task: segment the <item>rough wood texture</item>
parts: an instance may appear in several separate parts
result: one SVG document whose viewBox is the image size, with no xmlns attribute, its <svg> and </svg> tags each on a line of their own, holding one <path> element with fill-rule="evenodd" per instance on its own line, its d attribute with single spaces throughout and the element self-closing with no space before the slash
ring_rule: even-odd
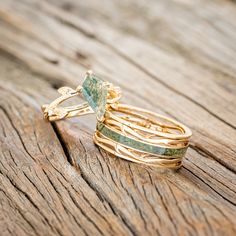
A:
<svg viewBox="0 0 236 236">
<path fill-rule="evenodd" d="M 236 105 L 236 6 L 234 1 L 220 0 L 159 0 L 100 1 L 44 0 L 0 0 L 0 145 L 1 150 L 0 165 L 0 225 L 1 235 L 163 235 L 236 235 Z M 50 101 L 58 96 L 56 88 L 65 85 L 74 87 L 82 81 L 82 76 L 89 67 L 102 77 L 122 87 L 124 94 L 123 101 L 159 112 L 180 120 L 191 128 L 194 133 L 183 167 L 177 172 L 161 171 L 120 160 L 95 147 L 91 136 L 95 123 L 92 117 L 62 121 L 51 124 L 44 121 L 39 106 Z"/>
</svg>

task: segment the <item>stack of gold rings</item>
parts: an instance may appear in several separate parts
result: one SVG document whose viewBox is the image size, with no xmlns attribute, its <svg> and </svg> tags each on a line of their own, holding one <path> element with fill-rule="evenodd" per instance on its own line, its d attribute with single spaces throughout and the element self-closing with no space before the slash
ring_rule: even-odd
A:
<svg viewBox="0 0 236 236">
<path fill-rule="evenodd" d="M 91 71 L 87 71 L 82 87 L 78 86 L 75 90 L 64 86 L 57 91 L 62 95 L 50 104 L 41 106 L 46 120 L 53 121 L 65 118 L 83 115 L 92 113 L 96 113 L 97 123 L 96 130 L 93 137 L 94 142 L 100 147 L 118 157 L 134 162 L 159 167 L 178 169 L 182 164 L 182 160 L 187 150 L 192 133 L 190 129 L 184 125 L 172 119 L 150 111 L 136 107 L 120 103 L 121 93 L 120 88 L 115 86 L 111 83 L 105 82 L 96 76 Z M 59 107 L 60 103 L 74 96 L 79 96 L 84 98 L 86 102 L 78 105 L 66 107 Z"/>
</svg>

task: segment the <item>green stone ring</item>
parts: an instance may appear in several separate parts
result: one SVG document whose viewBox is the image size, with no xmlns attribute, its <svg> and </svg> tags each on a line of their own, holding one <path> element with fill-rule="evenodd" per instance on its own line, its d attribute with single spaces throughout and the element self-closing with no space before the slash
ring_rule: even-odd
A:
<svg viewBox="0 0 236 236">
<path fill-rule="evenodd" d="M 94 75 L 92 71 L 88 71 L 81 86 L 80 85 L 75 89 L 67 87 L 62 87 L 57 91 L 62 95 L 50 104 L 46 104 L 41 107 L 44 113 L 44 118 L 50 121 L 54 121 L 66 118 L 84 115 L 94 113 L 99 121 L 103 119 L 106 109 L 106 105 L 118 102 L 121 97 L 121 93 L 120 88 L 110 83 L 104 81 L 95 75 Z M 64 107 L 58 105 L 71 98 L 75 96 L 80 96 L 86 100 L 86 102 L 82 104 L 72 106 Z"/>
</svg>

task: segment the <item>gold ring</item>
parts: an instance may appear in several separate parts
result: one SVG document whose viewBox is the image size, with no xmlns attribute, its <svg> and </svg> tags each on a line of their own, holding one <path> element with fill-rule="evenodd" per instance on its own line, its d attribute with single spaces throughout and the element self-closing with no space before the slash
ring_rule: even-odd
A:
<svg viewBox="0 0 236 236">
<path fill-rule="evenodd" d="M 67 118 L 89 114 L 95 112 L 98 120 L 101 120 L 105 113 L 105 105 L 114 103 L 118 101 L 121 97 L 121 91 L 119 87 L 115 86 L 111 83 L 105 82 L 94 75 L 92 71 L 88 71 L 85 76 L 82 86 L 79 85 L 76 89 L 74 89 L 67 87 L 62 87 L 57 90 L 62 95 L 49 104 L 42 105 L 42 110 L 44 114 L 44 118 L 49 121 L 54 121 L 62 119 Z M 75 96 L 79 96 L 85 99 L 87 102 L 78 105 L 63 107 L 59 105 L 65 101 Z"/>
<path fill-rule="evenodd" d="M 44 117 L 50 121 L 92 113 L 96 113 L 97 123 L 96 130 L 93 137 L 95 143 L 105 150 L 119 157 L 133 162 L 140 163 L 157 167 L 172 168 L 179 168 L 182 164 L 182 160 L 187 150 L 192 132 L 188 127 L 172 119 L 150 111 L 136 107 L 119 103 L 121 93 L 120 88 L 115 86 L 110 83 L 102 81 L 90 71 L 87 72 L 82 86 L 78 86 L 75 90 L 67 87 L 63 87 L 58 90 L 62 96 L 57 99 L 50 104 L 42 106 Z M 86 103 L 68 107 L 59 107 L 58 105 L 64 101 L 75 96 L 82 96 L 86 101 Z"/>
<path fill-rule="evenodd" d="M 189 142 L 189 138 L 191 137 L 192 133 L 190 129 L 184 125 L 172 119 L 147 110 L 119 103 L 106 105 L 106 112 L 103 121 L 98 121 L 96 131 L 94 135 L 94 142 L 99 146 L 111 153 L 124 159 L 135 162 L 158 167 L 171 168 L 178 168 L 182 165 L 182 160 L 187 150 Z"/>
</svg>

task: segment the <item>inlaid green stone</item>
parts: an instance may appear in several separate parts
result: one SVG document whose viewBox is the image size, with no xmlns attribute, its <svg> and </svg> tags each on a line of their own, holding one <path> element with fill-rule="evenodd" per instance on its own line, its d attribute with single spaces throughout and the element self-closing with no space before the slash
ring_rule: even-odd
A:
<svg viewBox="0 0 236 236">
<path fill-rule="evenodd" d="M 106 126 L 102 123 L 98 122 L 97 126 L 97 130 L 106 137 L 121 144 L 131 148 L 137 149 L 137 150 L 149 153 L 167 156 L 182 157 L 185 153 L 187 149 L 186 147 L 182 148 L 175 149 L 173 148 L 166 148 L 154 145 L 139 141 L 123 135 L 110 129 L 110 128 Z"/>
<path fill-rule="evenodd" d="M 92 74 L 88 74 L 85 79 L 82 85 L 82 92 L 84 97 L 87 101 L 96 114 L 96 115 L 99 120 L 102 118 L 105 113 L 105 106 L 107 101 L 107 97 L 108 91 L 106 86 L 104 86 L 104 81 L 103 81 L 94 75 Z"/>
</svg>

